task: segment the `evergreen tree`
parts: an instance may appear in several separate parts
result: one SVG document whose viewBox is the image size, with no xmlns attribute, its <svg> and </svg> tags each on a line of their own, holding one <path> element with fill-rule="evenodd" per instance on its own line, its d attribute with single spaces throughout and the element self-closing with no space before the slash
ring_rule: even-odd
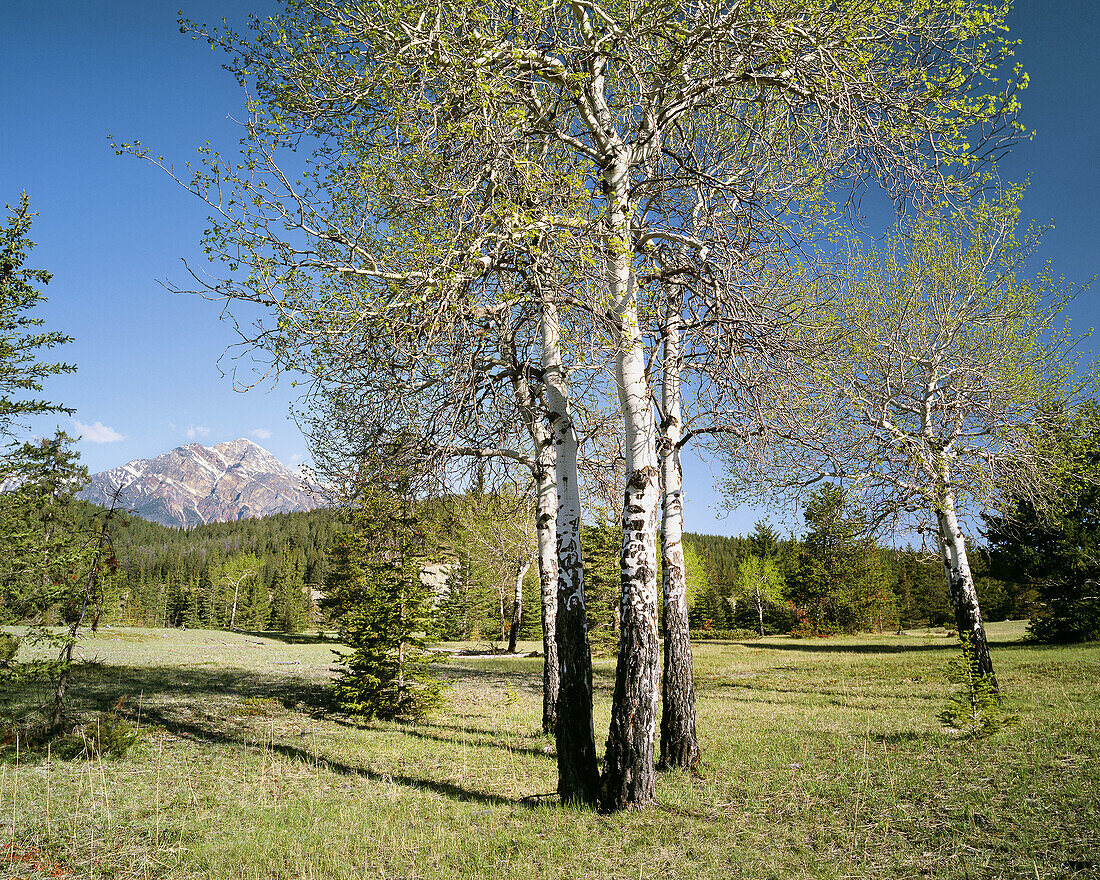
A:
<svg viewBox="0 0 1100 880">
<path fill-rule="evenodd" d="M 1003 513 L 986 517 L 993 575 L 1022 589 L 1037 589 L 1039 606 L 1030 624 L 1029 635 L 1038 641 L 1062 643 L 1100 640 L 1100 403 L 1088 402 L 1047 441 L 1056 445 L 1065 464 L 1061 471 L 1048 475 L 1057 488 L 1050 503 L 1042 507 L 1021 492 L 1006 499 Z"/>
<path fill-rule="evenodd" d="M 4 552 L 0 554 L 0 622 L 34 621 L 39 624 L 69 623 L 76 612 L 89 526 L 86 508 L 72 498 L 87 482 L 87 470 L 78 463 L 79 455 L 71 446 L 72 438 L 59 430 L 53 437 L 15 446 L 3 460 L 7 479 L 15 487 L 0 494 L 0 534 L 3 538 Z"/>
<path fill-rule="evenodd" d="M 0 437 L 9 439 L 24 417 L 49 413 L 73 413 L 69 408 L 27 395 L 41 392 L 46 376 L 75 371 L 75 365 L 59 362 L 41 362 L 39 353 L 70 342 L 71 337 L 56 331 L 42 331 L 43 319 L 32 314 L 32 310 L 47 299 L 38 287 L 48 285 L 51 275 L 46 270 L 27 268 L 24 263 L 35 244 L 26 237 L 34 215 L 29 209 L 29 198 L 23 194 L 17 207 L 6 206 L 9 212 L 7 224 L 0 230 Z"/>
<path fill-rule="evenodd" d="M 421 577 L 427 542 L 420 506 L 412 497 L 412 473 L 398 463 L 404 448 L 399 440 L 380 449 L 379 453 L 392 452 L 364 465 L 363 489 L 350 515 L 352 530 L 336 538 L 330 555 L 323 601 L 324 612 L 338 627 L 341 641 L 351 649 L 349 653 L 339 653 L 340 672 L 334 684 L 336 700 L 344 712 L 366 718 L 417 717 L 432 709 L 440 700 L 441 684 L 430 672 L 430 657 L 426 650 L 432 631 L 432 594 Z"/>
<path fill-rule="evenodd" d="M 823 633 L 845 628 L 850 620 L 848 597 L 861 574 L 860 553 L 854 525 L 847 515 L 848 502 L 844 490 L 827 484 L 812 494 L 804 510 L 807 532 L 803 539 L 798 576 L 789 593 L 791 599 L 806 615 L 806 628 L 812 633 Z"/>
<path fill-rule="evenodd" d="M 581 533 L 585 591 L 585 605 L 588 621 L 589 641 L 593 652 L 608 653 L 614 650 L 617 644 L 621 590 L 620 578 L 621 530 L 602 519 L 592 525 L 582 525 Z"/>
<path fill-rule="evenodd" d="M 268 629 L 292 633 L 301 631 L 312 623 L 312 617 L 304 579 L 305 569 L 305 562 L 300 549 L 295 542 L 287 542 L 282 548 L 271 586 L 271 600 L 267 622 Z"/>
<path fill-rule="evenodd" d="M 787 595 L 801 610 L 801 630 L 814 633 L 855 632 L 896 625 L 896 597 L 879 559 L 879 551 L 871 541 L 860 536 L 858 520 L 852 514 L 848 497 L 842 488 L 826 484 L 811 495 L 803 513 L 808 529 L 802 543 L 798 573 Z"/>
<path fill-rule="evenodd" d="M 441 638 L 453 641 L 465 641 L 475 638 L 480 638 L 480 626 L 473 617 L 480 619 L 480 615 L 474 610 L 475 604 L 470 577 L 470 566 L 464 557 L 452 563 L 449 570 L 443 596 L 438 606 L 436 621 Z M 335 564 L 334 559 L 330 558 L 330 566 Z"/>
<path fill-rule="evenodd" d="M 8 207 L 8 218 L 0 233 L 0 443 L 5 444 L 0 459 L 0 508 L 0 623 L 32 618 L 45 621 L 56 616 L 74 567 L 71 550 L 76 537 L 72 496 L 88 479 L 70 445 L 72 439 L 59 430 L 52 439 L 22 443 L 12 442 L 28 416 L 72 412 L 69 408 L 32 396 L 42 391 L 45 377 L 75 370 L 73 364 L 40 361 L 41 353 L 72 340 L 60 332 L 40 330 L 45 322 L 32 311 L 47 299 L 40 289 L 49 283 L 51 273 L 24 265 L 35 244 L 27 238 L 33 216 L 25 193 L 16 208 Z"/>
</svg>

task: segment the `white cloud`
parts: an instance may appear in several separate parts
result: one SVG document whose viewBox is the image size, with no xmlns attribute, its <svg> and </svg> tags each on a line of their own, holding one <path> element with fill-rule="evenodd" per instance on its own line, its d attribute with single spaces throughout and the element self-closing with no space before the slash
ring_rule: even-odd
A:
<svg viewBox="0 0 1100 880">
<path fill-rule="evenodd" d="M 187 429 L 186 434 L 188 438 L 193 439 L 196 437 L 207 437 L 210 433 L 210 428 L 201 426 L 192 426 Z"/>
<path fill-rule="evenodd" d="M 290 456 L 289 461 L 291 463 L 297 463 L 302 460 L 302 456 L 296 453 Z"/>
<path fill-rule="evenodd" d="M 112 443 L 122 441 L 126 439 L 123 435 L 98 421 L 91 425 L 84 424 L 74 418 L 73 423 L 83 440 L 94 443 Z"/>
<path fill-rule="evenodd" d="M 265 428 L 257 428 L 249 432 L 250 435 L 260 440 L 265 440 L 271 437 L 272 433 L 271 431 Z"/>
</svg>

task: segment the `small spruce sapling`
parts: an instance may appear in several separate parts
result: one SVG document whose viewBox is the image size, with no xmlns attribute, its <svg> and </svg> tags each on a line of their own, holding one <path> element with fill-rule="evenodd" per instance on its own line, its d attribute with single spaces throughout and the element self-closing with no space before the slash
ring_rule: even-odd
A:
<svg viewBox="0 0 1100 880">
<path fill-rule="evenodd" d="M 956 688 L 949 697 L 947 707 L 938 715 L 939 719 L 946 727 L 964 737 L 979 738 L 990 736 L 1006 726 L 1018 724 L 1018 716 L 1005 713 L 993 674 L 980 672 L 977 657 L 971 634 L 965 632 L 961 638 L 960 654 L 949 662 L 946 669 L 948 680 Z"/>
</svg>

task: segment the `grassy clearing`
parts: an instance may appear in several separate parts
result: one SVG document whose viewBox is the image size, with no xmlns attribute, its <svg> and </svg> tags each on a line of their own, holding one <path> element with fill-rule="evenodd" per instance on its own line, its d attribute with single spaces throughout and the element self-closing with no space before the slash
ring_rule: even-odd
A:
<svg viewBox="0 0 1100 880">
<path fill-rule="evenodd" d="M 947 688 L 943 667 L 955 649 L 951 639 L 930 633 L 798 641 L 785 638 L 695 646 L 705 778 L 673 773 L 658 779 L 659 806 L 610 818 L 556 805 L 553 742 L 540 734 L 539 658 L 446 658 L 440 669 L 454 683 L 446 709 L 422 725 L 347 725 L 329 715 L 326 693 L 332 646 L 314 639 L 198 631 L 108 630 L 84 643 L 84 654 L 99 661 L 83 672 L 77 696 L 85 710 L 117 705 L 149 731 L 127 758 L 113 761 L 10 760 L 0 765 L 0 877 L 429 878 L 664 878 L 1100 877 L 1100 645 L 1047 649 L 1015 643 L 1021 624 L 990 626 L 998 678 L 1021 725 L 985 741 L 956 741 L 935 721 Z M 606 731 L 613 671 L 611 661 L 597 661 L 597 739 Z"/>
</svg>

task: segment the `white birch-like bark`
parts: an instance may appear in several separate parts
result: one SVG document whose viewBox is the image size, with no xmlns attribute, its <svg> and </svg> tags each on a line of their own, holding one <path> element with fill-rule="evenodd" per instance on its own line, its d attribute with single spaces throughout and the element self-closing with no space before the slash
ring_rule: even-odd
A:
<svg viewBox="0 0 1100 880">
<path fill-rule="evenodd" d="M 532 471 L 536 496 L 536 530 L 543 643 L 543 731 L 548 734 L 554 731 L 557 721 L 560 677 L 556 633 L 558 573 L 556 526 L 558 501 L 555 468 L 556 454 L 545 401 L 538 401 L 531 388 L 528 373 L 513 352 L 514 339 L 501 338 L 501 355 L 510 354 L 512 388 L 518 411 L 530 438 L 534 452 Z M 561 361 L 559 321 L 554 304 L 543 295 L 540 302 L 541 312 L 548 315 L 547 320 L 540 320 L 541 339 L 540 362 L 545 372 L 547 368 L 560 370 Z"/>
<path fill-rule="evenodd" d="M 582 511 L 578 481 L 578 440 L 570 413 L 568 383 L 561 357 L 560 320 L 554 303 L 544 302 L 542 314 L 543 368 L 555 461 L 555 481 L 558 507 L 556 521 L 557 590 L 556 633 L 559 678 L 558 717 L 555 729 L 559 776 L 558 791 L 563 802 L 595 803 L 597 797 L 599 778 L 597 769 L 592 712 L 592 673 L 585 604 L 583 561 L 580 537 Z"/>
<path fill-rule="evenodd" d="M 604 174 L 608 200 L 605 243 L 610 304 L 616 333 L 616 378 L 624 425 L 626 457 L 626 485 L 622 518 L 623 543 L 621 566 L 620 642 L 601 795 L 603 809 L 613 810 L 644 805 L 655 798 L 654 747 L 658 693 L 658 662 L 657 527 L 660 498 L 655 426 L 646 371 L 644 341 L 639 327 L 637 294 L 631 256 L 628 150 L 620 147 Z"/>
<path fill-rule="evenodd" d="M 515 579 L 512 610 L 508 634 L 508 653 L 516 653 L 518 636 L 521 624 L 523 593 L 523 581 L 534 560 L 528 559 L 518 565 Z"/>
<path fill-rule="evenodd" d="M 941 456 L 936 495 L 936 511 L 937 539 L 959 638 L 969 642 L 973 652 L 972 662 L 975 673 L 991 676 L 995 687 L 996 683 L 977 593 L 966 551 L 964 536 L 957 517 L 949 467 L 945 457 Z"/>
<path fill-rule="evenodd" d="M 548 440 L 538 457 L 536 474 L 537 494 L 536 522 L 542 619 L 544 660 L 543 689 L 543 731 L 548 734 L 553 732 L 557 724 L 560 675 L 556 632 L 558 573 L 556 526 L 557 518 L 557 490 L 555 478 L 554 448 Z"/>
<path fill-rule="evenodd" d="M 680 346 L 681 322 L 678 299 L 673 298 L 668 307 L 663 331 L 662 390 L 662 416 L 659 442 L 662 476 L 662 519 L 661 542 L 663 598 L 664 670 L 662 678 L 662 706 L 660 756 L 660 767 L 696 768 L 699 760 L 695 713 L 695 695 L 686 590 L 686 574 L 682 542 L 683 528 L 683 501 L 680 444 L 682 436 L 682 415 L 680 381 L 682 363 Z"/>
</svg>

